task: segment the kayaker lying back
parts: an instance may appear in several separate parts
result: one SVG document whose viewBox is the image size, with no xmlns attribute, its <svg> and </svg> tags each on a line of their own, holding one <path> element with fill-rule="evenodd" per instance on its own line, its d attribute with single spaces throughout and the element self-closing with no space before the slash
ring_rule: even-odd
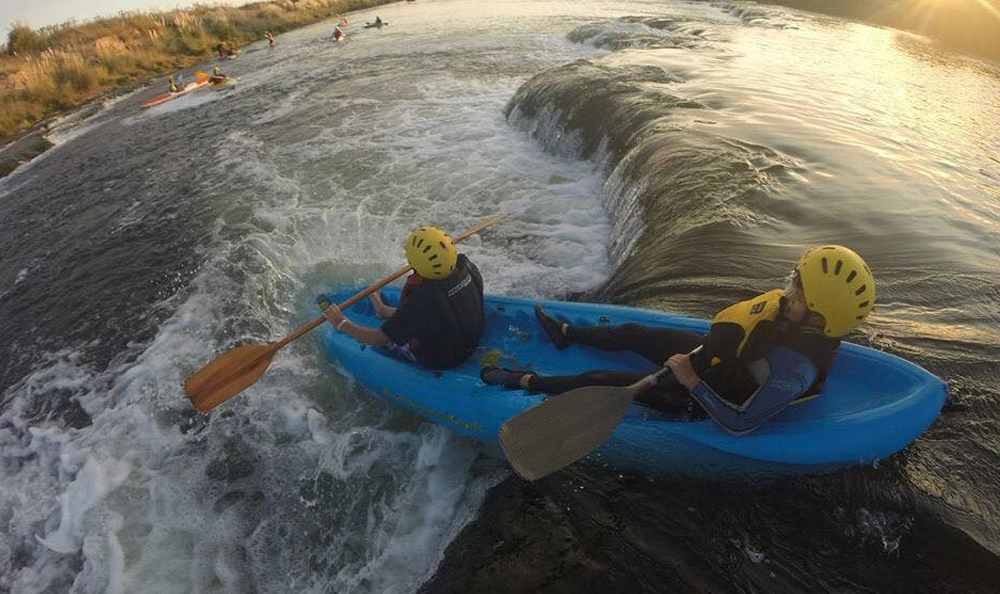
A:
<svg viewBox="0 0 1000 594">
<path fill-rule="evenodd" d="M 574 343 L 610 350 L 628 350 L 672 369 L 675 380 L 662 382 L 637 397 L 635 401 L 665 412 L 700 416 L 699 407 L 730 432 L 740 434 L 750 432 L 794 402 L 820 394 L 842 338 L 859 325 L 873 308 L 875 299 L 875 283 L 869 268 L 859 255 L 843 246 L 825 246 L 805 251 L 785 287 L 733 305 L 717 313 L 707 336 L 675 329 L 629 324 L 607 327 L 574 326 L 552 318 L 538 305 L 535 310 L 537 320 L 559 351 Z M 588 385 L 628 386 L 647 375 L 648 371 L 617 371 L 597 370 L 571 376 L 542 376 L 530 371 L 488 366 L 480 371 L 483 382 L 552 395 Z"/>
<path fill-rule="evenodd" d="M 335 304 L 327 308 L 323 314 L 337 329 L 364 343 L 390 349 L 397 355 L 432 369 L 450 369 L 463 363 L 474 353 L 483 335 L 485 324 L 483 300 L 483 282 L 477 267 L 463 254 L 458 254 L 450 237 L 442 230 L 432 227 L 420 227 L 409 236 L 405 248 L 407 260 L 415 272 L 408 277 L 402 291 L 399 307 L 387 306 L 377 292 L 371 295 L 376 314 L 379 318 L 388 318 L 379 329 L 356 325 L 345 317 Z"/>
</svg>

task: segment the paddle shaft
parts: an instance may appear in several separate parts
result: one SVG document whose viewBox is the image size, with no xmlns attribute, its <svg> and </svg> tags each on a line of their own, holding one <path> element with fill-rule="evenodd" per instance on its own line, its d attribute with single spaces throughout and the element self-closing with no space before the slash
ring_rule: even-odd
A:
<svg viewBox="0 0 1000 594">
<path fill-rule="evenodd" d="M 644 384 L 648 382 L 648 386 L 643 387 L 636 392 L 636 395 L 659 384 L 673 374 L 672 370 L 668 367 L 664 367 L 655 373 L 648 376 L 639 382 L 640 384 Z"/>
<path fill-rule="evenodd" d="M 409 266 L 404 266 L 366 289 L 356 294 L 338 305 L 339 309 L 343 311 L 360 300 L 377 291 L 386 285 L 413 269 Z M 291 342 L 297 339 L 311 331 L 327 320 L 323 314 L 307 324 L 301 327 L 281 340 L 272 344 L 272 352 L 276 351 Z"/>
</svg>

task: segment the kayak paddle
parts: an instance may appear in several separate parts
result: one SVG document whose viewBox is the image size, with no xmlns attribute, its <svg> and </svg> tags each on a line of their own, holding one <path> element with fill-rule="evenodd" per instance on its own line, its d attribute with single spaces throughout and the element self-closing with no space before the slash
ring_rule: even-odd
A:
<svg viewBox="0 0 1000 594">
<path fill-rule="evenodd" d="M 664 368 L 628 386 L 621 387 L 605 386 L 588 386 L 574 389 L 551 397 L 534 407 L 513 417 L 502 425 L 499 434 L 500 444 L 512 467 L 519 476 L 530 481 L 537 480 L 569 465 L 590 453 L 612 435 L 635 397 L 672 375 L 670 368 Z"/>
<path fill-rule="evenodd" d="M 185 394 L 199 412 L 207 412 L 254 384 L 266 371 L 274 354 L 283 347 L 319 326 L 327 319 L 322 315 L 277 342 L 266 344 L 254 344 L 238 347 L 216 358 L 188 377 L 184 385 Z M 411 266 L 404 266 L 340 304 L 339 308 L 344 311 L 350 306 L 411 270 Z M 458 243 L 496 223 L 504 216 L 497 215 L 469 229 L 453 241 Z"/>
</svg>

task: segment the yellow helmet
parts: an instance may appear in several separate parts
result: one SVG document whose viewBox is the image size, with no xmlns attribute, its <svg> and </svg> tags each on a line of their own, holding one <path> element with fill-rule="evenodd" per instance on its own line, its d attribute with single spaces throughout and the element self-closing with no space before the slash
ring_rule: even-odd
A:
<svg viewBox="0 0 1000 594">
<path fill-rule="evenodd" d="M 796 267 L 803 290 L 804 301 L 810 310 L 822 315 L 825 319 L 824 334 L 833 337 L 843 337 L 858 326 L 873 309 L 876 295 L 874 278 L 868 266 L 857 253 L 843 246 L 829 245 L 807 250 L 800 259 Z"/>
<path fill-rule="evenodd" d="M 406 242 L 405 251 L 407 260 L 420 277 L 432 280 L 438 280 L 446 278 L 451 274 L 457 264 L 457 251 L 451 238 L 443 231 L 437 228 L 428 226 L 419 228 L 412 233 Z"/>
</svg>

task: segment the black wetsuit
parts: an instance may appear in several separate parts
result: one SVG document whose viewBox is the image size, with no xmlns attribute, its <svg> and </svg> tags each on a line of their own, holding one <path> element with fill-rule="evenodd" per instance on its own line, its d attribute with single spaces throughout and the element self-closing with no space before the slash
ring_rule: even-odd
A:
<svg viewBox="0 0 1000 594">
<path fill-rule="evenodd" d="M 692 406 L 696 398 L 705 402 L 715 400 L 743 415 L 757 400 L 768 401 L 773 409 L 775 401 L 788 403 L 820 392 L 839 345 L 839 340 L 803 329 L 786 319 L 787 302 L 779 289 L 734 305 L 716 315 L 707 336 L 673 329 L 629 324 L 610 327 L 568 326 L 566 336 L 570 342 L 610 350 L 627 350 L 639 354 L 658 367 L 675 354 L 689 352 L 701 345 L 691 358 L 692 367 L 703 380 L 695 397 L 674 379 L 666 380 L 636 397 L 637 402 L 665 412 L 688 411 L 697 415 L 704 414 L 701 407 Z M 532 377 L 529 384 L 532 391 L 554 394 L 580 387 L 597 385 L 624 386 L 640 380 L 653 371 L 616 371 L 598 370 L 572 376 Z M 796 393 L 776 394 L 774 385 L 783 385 L 784 377 L 769 377 L 767 371 L 756 378 L 748 366 L 760 361 L 767 361 L 776 352 L 778 356 L 769 367 L 793 375 L 796 370 L 780 364 L 797 355 L 816 372 L 805 383 L 789 388 Z M 732 420 L 727 428 L 735 432 L 752 431 Z M 748 419 L 757 411 L 749 410 Z"/>
<path fill-rule="evenodd" d="M 631 351 L 645 358 L 655 365 L 660 367 L 671 355 L 690 352 L 704 341 L 703 335 L 668 328 L 650 327 L 632 323 L 619 326 L 570 326 L 567 331 L 567 337 L 572 343 L 590 346 L 612 351 Z M 627 386 L 649 375 L 652 371 L 626 371 L 595 370 L 571 376 L 533 376 L 530 381 L 530 390 L 550 394 L 556 394 L 580 387 L 597 385 L 614 386 Z M 674 380 L 667 380 L 636 397 L 637 402 L 665 412 L 677 412 L 690 409 L 693 402 L 687 389 Z"/>
</svg>

